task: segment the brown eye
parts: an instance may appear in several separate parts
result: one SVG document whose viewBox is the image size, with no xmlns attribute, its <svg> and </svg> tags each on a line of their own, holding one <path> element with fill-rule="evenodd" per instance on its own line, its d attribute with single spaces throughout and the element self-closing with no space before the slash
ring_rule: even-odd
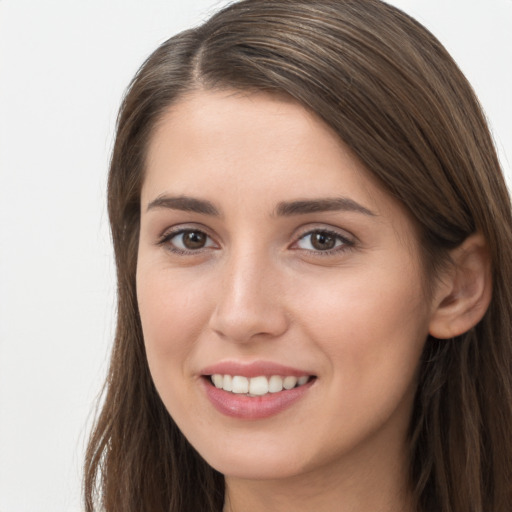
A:
<svg viewBox="0 0 512 512">
<path fill-rule="evenodd" d="M 180 253 L 187 253 L 197 251 L 208 248 L 213 248 L 216 246 L 212 239 L 207 234 L 200 230 L 190 229 L 184 229 L 177 232 L 171 233 L 165 236 L 159 243 L 166 246 L 173 252 Z"/>
<path fill-rule="evenodd" d="M 182 241 L 183 245 L 186 249 L 193 250 L 200 249 L 205 247 L 207 240 L 207 236 L 205 233 L 198 231 L 189 231 L 182 233 Z"/>
<path fill-rule="evenodd" d="M 296 243 L 297 248 L 306 250 L 311 252 L 322 253 L 330 253 L 330 251 L 340 251 L 349 247 L 353 246 L 353 242 L 340 234 L 326 230 L 313 230 L 303 235 Z"/>
<path fill-rule="evenodd" d="M 324 232 L 316 232 L 310 235 L 311 239 L 311 244 L 315 249 L 320 250 L 328 250 L 334 248 L 336 244 L 336 237 L 328 233 Z"/>
</svg>

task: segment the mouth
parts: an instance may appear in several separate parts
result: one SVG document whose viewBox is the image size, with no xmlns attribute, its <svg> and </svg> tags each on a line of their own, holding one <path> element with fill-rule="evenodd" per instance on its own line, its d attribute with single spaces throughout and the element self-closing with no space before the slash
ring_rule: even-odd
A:
<svg viewBox="0 0 512 512">
<path fill-rule="evenodd" d="M 291 390 L 304 386 L 317 377 L 310 375 L 294 376 L 290 375 L 286 376 L 276 375 L 266 376 L 262 375 L 253 377 L 248 377 L 240 375 L 235 375 L 215 373 L 210 375 L 203 376 L 208 383 L 216 388 L 236 395 L 240 395 L 250 397 L 259 397 Z"/>
<path fill-rule="evenodd" d="M 202 369 L 200 373 L 201 379 L 206 396 L 217 411 L 226 416 L 240 420 L 258 420 L 273 417 L 292 407 L 298 402 L 302 402 L 310 396 L 318 378 L 305 369 L 301 369 L 283 365 L 275 362 L 259 360 L 251 362 L 223 361 Z"/>
</svg>

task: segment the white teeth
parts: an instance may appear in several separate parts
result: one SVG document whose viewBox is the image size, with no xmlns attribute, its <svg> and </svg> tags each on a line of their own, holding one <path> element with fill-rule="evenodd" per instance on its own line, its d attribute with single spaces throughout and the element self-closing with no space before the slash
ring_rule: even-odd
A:
<svg viewBox="0 0 512 512">
<path fill-rule="evenodd" d="M 223 387 L 223 376 L 218 374 L 215 374 L 211 376 L 212 380 L 212 381 L 216 388 L 220 388 L 219 389 Z"/>
<path fill-rule="evenodd" d="M 245 377 L 241 376 L 233 376 L 232 381 L 232 392 L 234 393 L 241 394 L 245 394 L 249 392 L 249 379 Z"/>
<path fill-rule="evenodd" d="M 223 380 L 223 385 L 222 387 L 224 391 L 232 391 L 233 387 L 232 386 L 232 376 L 230 375 L 224 375 Z"/>
<path fill-rule="evenodd" d="M 307 376 L 303 376 L 299 378 L 297 382 L 299 387 L 307 383 L 309 379 L 309 377 Z"/>
<path fill-rule="evenodd" d="M 266 377 L 261 376 L 259 377 L 251 378 L 249 382 L 249 392 L 251 395 L 255 395 L 259 396 L 267 394 L 269 391 L 269 383 Z"/>
<path fill-rule="evenodd" d="M 288 390 L 294 388 L 297 383 L 298 380 L 297 377 L 291 376 L 286 376 L 283 381 L 283 385 L 284 389 Z"/>
<path fill-rule="evenodd" d="M 271 376 L 269 380 L 269 386 L 268 384 L 269 392 L 274 393 L 282 391 L 283 387 L 283 381 L 282 377 L 278 376 Z"/>
<path fill-rule="evenodd" d="M 289 390 L 297 386 L 301 386 L 309 382 L 310 376 L 302 376 L 298 378 L 294 376 L 289 376 L 283 377 L 276 375 L 269 377 L 261 376 L 250 378 L 242 376 L 236 376 L 217 374 L 213 374 L 211 378 L 212 383 L 219 389 L 237 394 L 246 394 L 250 396 L 262 396 L 268 393 L 275 393 L 280 392 L 284 389 Z"/>
</svg>

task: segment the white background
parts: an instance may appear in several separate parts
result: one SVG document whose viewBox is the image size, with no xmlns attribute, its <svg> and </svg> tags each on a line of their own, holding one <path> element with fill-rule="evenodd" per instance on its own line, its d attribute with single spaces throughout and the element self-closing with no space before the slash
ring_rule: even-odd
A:
<svg viewBox="0 0 512 512">
<path fill-rule="evenodd" d="M 173 34 L 199 22 L 227 1 L 199 0 L 0 0 L 0 512 L 80 512 L 80 468 L 94 401 L 104 378 L 113 331 L 115 277 L 106 215 L 105 198 L 106 175 L 116 113 L 123 91 L 142 61 L 155 47 Z M 433 31 L 452 53 L 475 88 L 488 115 L 506 174 L 512 178 L 512 0 L 398 0 L 391 2 L 407 11 Z"/>
</svg>

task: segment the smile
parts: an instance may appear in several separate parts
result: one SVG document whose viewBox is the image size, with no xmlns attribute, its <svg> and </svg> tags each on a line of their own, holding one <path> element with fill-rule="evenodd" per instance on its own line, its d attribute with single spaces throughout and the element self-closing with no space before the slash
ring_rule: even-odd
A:
<svg viewBox="0 0 512 512">
<path fill-rule="evenodd" d="M 204 391 L 211 404 L 223 415 L 242 420 L 258 420 L 268 418 L 281 413 L 309 395 L 311 389 L 317 381 L 317 377 L 305 375 L 301 376 L 284 376 L 277 375 L 248 377 L 240 375 L 214 373 L 203 375 L 202 381 Z"/>
<path fill-rule="evenodd" d="M 263 396 L 272 393 L 278 393 L 284 390 L 288 390 L 305 385 L 310 381 L 312 377 L 306 375 L 298 377 L 294 376 L 289 376 L 283 377 L 279 375 L 265 376 L 258 376 L 250 378 L 238 375 L 220 374 L 214 374 L 210 376 L 212 384 L 218 389 L 233 393 L 252 397 Z"/>
</svg>

